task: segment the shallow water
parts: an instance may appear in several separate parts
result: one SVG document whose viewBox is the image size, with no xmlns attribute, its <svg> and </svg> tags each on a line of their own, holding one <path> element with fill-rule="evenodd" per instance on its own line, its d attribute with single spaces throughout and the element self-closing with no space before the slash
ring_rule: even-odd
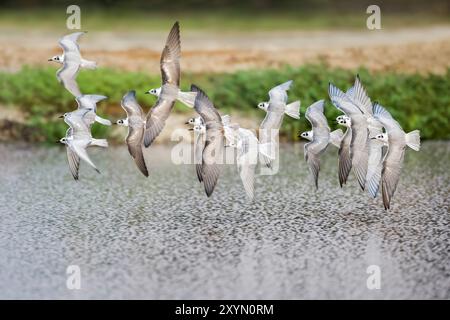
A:
<svg viewBox="0 0 450 320">
<path fill-rule="evenodd" d="M 0 298 L 71 299 L 75 298 L 212 299 L 293 299 L 316 298 L 329 299 L 450 298 L 450 215 L 449 211 L 450 177 L 450 142 L 426 142 L 419 154 L 408 149 L 402 176 L 390 211 L 383 210 L 381 199 L 372 200 L 359 190 L 353 175 L 345 189 L 338 188 L 336 149 L 329 148 L 322 164 L 318 192 L 314 192 L 303 157 L 302 144 L 282 147 L 280 170 L 277 175 L 258 177 L 256 183 L 257 202 L 251 203 L 247 201 L 235 167 L 227 166 L 211 199 L 207 199 L 201 185 L 197 182 L 193 166 L 169 163 L 169 147 L 155 146 L 145 152 L 151 175 L 147 180 L 138 172 L 124 147 L 89 151 L 102 173 L 98 175 L 83 163 L 79 182 L 74 182 L 69 173 L 64 148 L 34 148 L 0 144 Z M 81 272 L 81 290 L 69 290 L 66 285 L 68 265 L 79 265 Z M 378 265 L 381 272 L 381 289 L 372 291 L 366 287 L 369 265 Z"/>
</svg>

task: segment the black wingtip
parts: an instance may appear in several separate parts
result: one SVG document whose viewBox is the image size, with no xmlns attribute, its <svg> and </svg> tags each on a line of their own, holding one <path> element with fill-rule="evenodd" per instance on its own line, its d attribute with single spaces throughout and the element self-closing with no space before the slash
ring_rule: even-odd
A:
<svg viewBox="0 0 450 320">
<path fill-rule="evenodd" d="M 196 92 L 200 92 L 202 91 L 197 85 L 193 84 L 191 84 L 190 90 Z"/>
</svg>

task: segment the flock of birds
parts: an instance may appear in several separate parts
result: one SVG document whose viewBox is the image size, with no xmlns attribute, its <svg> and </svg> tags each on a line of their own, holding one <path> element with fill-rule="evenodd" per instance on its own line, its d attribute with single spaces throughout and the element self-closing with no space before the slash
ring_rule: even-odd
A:
<svg viewBox="0 0 450 320">
<path fill-rule="evenodd" d="M 194 160 L 198 180 L 203 184 L 207 197 L 211 196 L 219 178 L 225 147 L 237 149 L 236 161 L 240 177 L 249 199 L 254 199 L 254 178 L 257 165 L 271 168 L 276 157 L 278 133 L 285 114 L 296 119 L 300 119 L 300 100 L 288 104 L 287 92 L 292 85 L 292 79 L 269 90 L 269 101 L 259 103 L 258 107 L 267 113 L 260 126 L 258 137 L 251 131 L 231 122 L 230 116 L 220 114 L 204 91 L 192 84 L 190 92 L 180 91 L 180 57 L 181 53 L 179 25 L 177 21 L 172 27 L 161 55 L 160 64 L 162 86 L 145 92 L 158 98 L 153 108 L 146 115 L 136 99 L 136 93 L 133 89 L 124 95 L 121 104 L 127 115 L 125 119 L 118 120 L 115 124 L 129 127 L 126 142 L 130 154 L 142 174 L 148 177 L 148 171 L 142 149 L 150 146 L 163 129 L 176 100 L 193 109 L 200 115 L 186 122 L 194 133 Z M 380 185 L 385 209 L 389 208 L 400 177 L 406 146 L 418 151 L 420 147 L 420 135 L 418 129 L 407 134 L 386 109 L 377 103 L 372 103 L 357 75 L 353 86 L 345 92 L 330 83 L 328 93 L 333 105 L 344 114 L 337 117 L 336 122 L 346 128 L 345 134 L 341 129 L 331 131 L 324 113 L 324 100 L 317 101 L 307 108 L 305 116 L 313 129 L 298 135 L 310 141 L 304 145 L 304 154 L 317 190 L 321 156 L 330 143 L 338 148 L 339 182 L 341 187 L 346 183 L 349 173 L 353 171 L 362 190 L 367 190 L 371 197 L 376 198 Z M 96 112 L 98 102 L 108 97 L 101 95 L 81 93 L 76 80 L 79 69 L 96 69 L 96 63 L 82 58 L 77 39 L 86 32 L 77 32 L 65 36 L 58 41 L 64 53 L 48 60 L 63 64 L 57 72 L 57 79 L 75 98 L 78 108 L 61 116 L 69 126 L 65 136 L 58 141 L 66 145 L 69 168 L 74 179 L 78 180 L 80 158 L 99 172 L 86 150 L 90 146 L 108 147 L 108 140 L 92 138 L 91 127 L 94 122 L 110 126 L 111 122 L 98 116 Z"/>
</svg>

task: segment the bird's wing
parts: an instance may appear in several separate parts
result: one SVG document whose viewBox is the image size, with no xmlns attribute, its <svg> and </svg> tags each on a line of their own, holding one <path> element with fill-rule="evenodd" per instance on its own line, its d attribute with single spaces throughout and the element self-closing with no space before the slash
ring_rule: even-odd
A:
<svg viewBox="0 0 450 320">
<path fill-rule="evenodd" d="M 66 147 L 66 151 L 68 160 L 69 168 L 72 175 L 75 180 L 78 180 L 79 176 L 78 171 L 79 173 L 79 168 L 80 160 L 79 156 L 72 150 L 71 146 L 67 145 Z"/>
<path fill-rule="evenodd" d="M 319 100 L 308 107 L 306 111 L 305 116 L 310 123 L 313 128 L 327 128 L 329 129 L 327 120 L 324 114 L 324 100 Z"/>
<path fill-rule="evenodd" d="M 382 177 L 382 192 L 383 202 L 385 209 L 389 209 L 391 200 L 394 194 L 398 184 L 400 177 L 401 171 L 403 164 L 405 149 L 405 145 L 397 145 L 390 142 L 388 150 L 383 162 Z"/>
<path fill-rule="evenodd" d="M 237 165 L 240 177 L 247 195 L 250 200 L 254 200 L 254 178 L 258 155 L 258 141 L 255 135 L 249 130 L 241 128 L 238 133 L 239 133 L 239 137 L 240 143 L 238 144 Z"/>
<path fill-rule="evenodd" d="M 196 99 L 195 101 L 194 108 L 201 117 L 206 124 L 210 122 L 214 122 L 223 128 L 222 119 L 220 115 L 215 107 L 208 97 L 198 86 L 192 85 L 190 90 L 197 93 Z"/>
<path fill-rule="evenodd" d="M 369 141 L 369 150 L 368 167 L 366 179 L 366 183 L 368 190 L 369 195 L 375 198 L 378 192 L 381 179 L 381 175 L 383 166 L 383 158 L 385 155 L 387 147 L 383 146 L 382 142 L 374 139 Z"/>
<path fill-rule="evenodd" d="M 276 103 L 281 103 L 279 102 L 286 104 L 287 100 L 287 95 L 286 91 L 290 88 L 293 82 L 294 81 L 290 80 L 273 88 L 269 91 L 269 98 L 270 98 L 269 102 Z"/>
<path fill-rule="evenodd" d="M 305 144 L 304 148 L 304 152 L 305 160 L 309 167 L 316 189 L 318 189 L 318 177 L 320 169 L 320 155 L 326 148 L 328 143 L 323 143 L 319 141 L 314 141 Z"/>
<path fill-rule="evenodd" d="M 80 109 L 69 113 L 63 120 L 69 125 L 72 130 L 72 135 L 76 138 L 83 138 L 91 136 L 90 130 L 90 126 L 88 124 L 89 121 L 84 117 L 88 117 L 92 111 L 91 109 Z"/>
<path fill-rule="evenodd" d="M 338 152 L 339 160 L 339 181 L 341 188 L 346 182 L 352 166 L 351 158 L 350 153 L 350 146 L 352 137 L 352 133 L 351 128 L 347 128 L 347 129 L 341 142 L 340 147 Z"/>
<path fill-rule="evenodd" d="M 78 85 L 76 81 L 76 78 L 80 68 L 80 64 L 76 61 L 72 61 L 69 59 L 65 59 L 63 66 L 58 70 L 56 75 L 58 80 L 70 93 L 76 97 L 82 96 Z"/>
<path fill-rule="evenodd" d="M 351 91 L 346 93 L 347 97 L 359 108 L 361 112 L 367 115 L 372 115 L 373 113 L 373 108 L 371 100 L 361 82 L 359 75 L 357 75 L 355 79 L 355 81 L 354 85 L 351 89 Z"/>
<path fill-rule="evenodd" d="M 196 172 L 199 182 L 202 182 L 203 178 L 202 177 L 202 157 L 203 151 L 205 147 L 205 134 L 196 132 L 194 134 L 194 161 L 196 168 Z"/>
<path fill-rule="evenodd" d="M 160 65 L 162 77 L 162 85 L 169 83 L 175 85 L 179 88 L 180 78 L 180 63 L 179 63 L 181 52 L 180 39 L 179 28 L 179 24 L 177 21 L 173 26 L 170 32 L 166 41 L 166 44 L 163 50 L 160 61 Z"/>
<path fill-rule="evenodd" d="M 171 99 L 167 99 L 160 96 L 157 101 L 155 106 L 151 109 L 146 118 L 146 128 L 144 136 L 144 144 L 146 148 L 151 145 L 155 138 L 160 134 L 164 127 L 166 121 L 170 114 L 176 100 Z"/>
<path fill-rule="evenodd" d="M 386 130 L 389 136 L 394 137 L 394 136 L 398 138 L 404 138 L 405 133 L 399 124 L 385 108 L 378 103 L 374 103 L 373 108 L 373 114 L 375 118 L 376 119 L 381 123 Z"/>
<path fill-rule="evenodd" d="M 85 141 L 75 139 L 69 143 L 71 149 L 75 152 L 78 157 L 82 159 L 95 169 L 99 174 L 100 172 L 91 160 L 86 150 L 86 145 Z"/>
<path fill-rule="evenodd" d="M 105 99 L 107 99 L 107 96 L 95 94 L 85 94 L 76 98 L 76 101 L 79 109 L 89 108 L 94 109 L 95 112 L 97 108 L 97 103 Z"/>
<path fill-rule="evenodd" d="M 87 32 L 76 32 L 64 36 L 59 40 L 59 44 L 64 51 L 65 53 L 70 52 L 79 52 L 79 49 L 78 40 L 80 36 L 86 33 Z"/>
<path fill-rule="evenodd" d="M 144 114 L 142 109 L 136 99 L 136 94 L 135 90 L 131 90 L 123 96 L 121 103 L 122 108 L 126 111 L 128 119 L 129 118 L 134 117 L 138 117 L 142 119 L 144 119 Z"/>
<path fill-rule="evenodd" d="M 191 91 L 197 92 L 194 108 L 204 121 L 206 125 L 206 130 L 205 147 L 202 154 L 202 178 L 207 196 L 209 197 L 212 193 L 214 189 L 220 174 L 220 169 L 218 164 L 222 162 L 222 157 L 224 145 L 224 130 L 221 117 L 217 110 L 207 96 L 201 89 L 194 85 L 191 86 Z"/>
<path fill-rule="evenodd" d="M 224 148 L 224 143 L 223 128 L 222 128 L 208 124 L 206 126 L 206 138 L 205 147 L 202 154 L 202 178 L 204 185 L 205 191 L 208 197 L 211 195 L 217 183 L 220 173 L 220 169 L 219 165 L 222 161 L 223 150 Z"/>
<path fill-rule="evenodd" d="M 133 157 L 138 168 L 144 175 L 144 176 L 148 177 L 148 170 L 146 166 L 145 160 L 143 155 L 142 144 L 144 133 L 144 127 L 141 125 L 140 127 L 136 127 L 132 124 L 128 126 L 128 133 L 126 141 L 130 155 Z"/>
<path fill-rule="evenodd" d="M 351 124 L 352 134 L 352 138 L 350 146 L 352 162 L 352 167 L 362 191 L 365 189 L 365 184 L 367 172 L 368 162 L 368 144 L 369 146 L 368 127 L 367 122 L 363 114 L 361 114 L 352 118 Z"/>
<path fill-rule="evenodd" d="M 353 114 L 360 114 L 361 112 L 359 109 L 350 99 L 344 92 L 332 84 L 330 82 L 328 90 L 329 96 L 334 106 L 339 110 L 343 112 L 348 116 L 350 116 Z"/>
</svg>

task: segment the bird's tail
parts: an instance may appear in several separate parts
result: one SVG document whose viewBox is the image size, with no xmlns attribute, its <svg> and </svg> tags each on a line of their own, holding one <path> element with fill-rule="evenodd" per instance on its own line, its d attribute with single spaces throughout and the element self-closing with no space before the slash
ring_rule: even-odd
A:
<svg viewBox="0 0 450 320">
<path fill-rule="evenodd" d="M 343 132 L 341 129 L 337 129 L 330 133 L 330 142 L 335 146 L 339 148 L 340 148 L 340 144 L 343 137 Z"/>
<path fill-rule="evenodd" d="M 179 91 L 177 99 L 182 103 L 191 108 L 195 107 L 194 106 L 195 100 L 197 93 L 195 92 L 185 92 Z"/>
<path fill-rule="evenodd" d="M 406 142 L 407 146 L 416 151 L 419 151 L 420 149 L 420 132 L 419 130 L 415 130 L 411 132 L 406 134 Z"/>
<path fill-rule="evenodd" d="M 87 69 L 96 69 L 97 67 L 97 63 L 94 61 L 84 60 L 84 58 L 81 62 L 81 67 Z"/>
<path fill-rule="evenodd" d="M 300 102 L 299 100 L 286 105 L 285 113 L 289 116 L 295 119 L 299 119 L 300 117 Z"/>
<path fill-rule="evenodd" d="M 111 126 L 111 121 L 100 117 L 96 115 L 95 117 L 95 121 L 99 123 L 104 125 Z"/>
<path fill-rule="evenodd" d="M 92 145 L 101 147 L 105 147 L 104 148 L 108 147 L 108 143 L 106 139 L 98 139 L 92 138 L 91 146 Z"/>
</svg>

